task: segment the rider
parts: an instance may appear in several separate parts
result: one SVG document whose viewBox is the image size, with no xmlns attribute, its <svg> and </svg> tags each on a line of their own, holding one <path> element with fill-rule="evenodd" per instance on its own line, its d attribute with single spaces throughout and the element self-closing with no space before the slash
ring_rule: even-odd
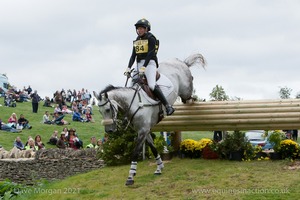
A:
<svg viewBox="0 0 300 200">
<path fill-rule="evenodd" d="M 159 87 L 156 83 L 156 76 L 158 65 L 157 53 L 159 44 L 159 42 L 152 33 L 148 32 L 151 30 L 151 26 L 148 20 L 144 19 L 139 19 L 135 25 L 136 28 L 137 38 L 133 43 L 133 49 L 126 72 L 123 74 L 129 76 L 131 71 L 130 69 L 134 63 L 136 58 L 137 64 L 134 68 L 134 74 L 133 79 L 135 79 L 138 74 L 137 72 L 144 73 L 147 79 L 148 84 L 149 88 L 153 91 L 154 94 L 163 104 L 165 106 L 167 115 L 171 115 L 175 111 L 173 107 L 169 104 L 164 95 Z"/>
</svg>

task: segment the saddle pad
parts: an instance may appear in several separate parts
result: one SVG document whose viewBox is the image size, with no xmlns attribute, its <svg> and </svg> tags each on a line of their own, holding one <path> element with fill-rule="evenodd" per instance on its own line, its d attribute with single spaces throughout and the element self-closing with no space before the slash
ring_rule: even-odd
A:
<svg viewBox="0 0 300 200">
<path fill-rule="evenodd" d="M 160 73 L 160 77 L 157 81 L 157 84 L 160 88 L 166 98 L 167 100 L 168 98 L 168 96 L 173 92 L 174 88 L 173 84 L 172 83 L 165 75 L 161 74 Z M 143 90 L 139 90 L 140 94 L 144 97 L 143 100 L 145 99 L 147 102 L 148 103 L 152 105 L 155 105 L 159 103 L 159 101 L 154 100 L 148 96 L 146 92 Z M 143 101 L 144 105 L 146 102 Z"/>
</svg>

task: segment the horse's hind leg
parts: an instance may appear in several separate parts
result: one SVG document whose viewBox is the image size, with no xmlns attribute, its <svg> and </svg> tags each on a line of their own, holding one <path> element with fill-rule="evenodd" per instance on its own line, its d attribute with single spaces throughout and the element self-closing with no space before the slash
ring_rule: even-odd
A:
<svg viewBox="0 0 300 200">
<path fill-rule="evenodd" d="M 156 146 L 155 148 L 153 140 L 150 134 L 148 134 L 146 140 L 147 138 L 147 141 L 153 154 L 155 157 L 157 165 L 157 168 L 155 172 L 153 173 L 156 175 L 161 175 L 161 171 L 164 167 L 164 165 L 160 156 L 157 151 Z"/>
</svg>

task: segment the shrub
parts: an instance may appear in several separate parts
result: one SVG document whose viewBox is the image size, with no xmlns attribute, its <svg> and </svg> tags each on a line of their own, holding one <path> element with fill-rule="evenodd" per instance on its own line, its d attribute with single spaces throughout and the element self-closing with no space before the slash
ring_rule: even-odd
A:
<svg viewBox="0 0 300 200">
<path fill-rule="evenodd" d="M 299 151 L 299 147 L 298 143 L 297 143 L 294 141 L 290 139 L 287 139 L 280 142 L 280 148 L 279 153 L 281 153 L 282 158 L 285 159 L 285 158 L 294 159 L 298 156 Z"/>
<path fill-rule="evenodd" d="M 180 149 L 182 153 L 186 155 L 187 157 L 194 158 L 200 158 L 202 152 L 205 147 L 213 142 L 211 139 L 204 138 L 198 141 L 197 141 L 190 139 L 183 140 L 180 145 Z"/>
<path fill-rule="evenodd" d="M 21 194 L 22 194 L 22 190 L 26 189 L 25 188 L 23 185 L 12 182 L 11 181 L 7 179 L 7 180 L 0 182 L 0 199 L 10 199 L 15 197 Z"/>
<path fill-rule="evenodd" d="M 98 152 L 98 157 L 104 160 L 107 165 L 114 165 L 129 164 L 131 161 L 131 156 L 133 151 L 135 147 L 135 142 L 136 132 L 131 128 L 129 126 L 127 130 L 119 130 L 113 133 L 111 133 L 110 132 L 108 141 L 103 144 L 103 150 Z"/>
</svg>

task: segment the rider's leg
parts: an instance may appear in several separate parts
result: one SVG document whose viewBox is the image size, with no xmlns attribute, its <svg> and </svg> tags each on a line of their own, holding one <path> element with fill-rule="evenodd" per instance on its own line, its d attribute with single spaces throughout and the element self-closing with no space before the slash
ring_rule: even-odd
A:
<svg viewBox="0 0 300 200">
<path fill-rule="evenodd" d="M 165 106 L 167 115 L 171 115 L 175 111 L 174 109 L 168 102 L 158 85 L 156 85 L 156 70 L 157 70 L 155 62 L 151 60 L 148 65 L 145 72 L 146 78 L 147 76 L 148 85 L 153 92 L 154 94 L 163 104 Z"/>
<path fill-rule="evenodd" d="M 154 95 L 159 98 L 159 99 L 163 104 L 165 106 L 167 115 L 172 115 L 175 110 L 172 106 L 172 105 L 169 104 L 161 90 L 158 85 L 156 85 L 153 91 Z"/>
</svg>

